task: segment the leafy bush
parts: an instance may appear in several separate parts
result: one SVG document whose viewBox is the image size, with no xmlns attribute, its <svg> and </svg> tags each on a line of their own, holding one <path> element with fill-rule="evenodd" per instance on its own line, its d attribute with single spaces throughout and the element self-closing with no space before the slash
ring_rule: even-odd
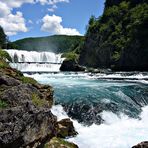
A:
<svg viewBox="0 0 148 148">
<path fill-rule="evenodd" d="M 78 61 L 79 55 L 73 52 L 70 52 L 62 54 L 62 58 L 66 58 L 66 60 Z"/>
<path fill-rule="evenodd" d="M 8 60 L 8 61 L 12 62 L 12 60 L 9 54 L 5 51 L 1 49 L 0 50 L 0 59 Z"/>
</svg>

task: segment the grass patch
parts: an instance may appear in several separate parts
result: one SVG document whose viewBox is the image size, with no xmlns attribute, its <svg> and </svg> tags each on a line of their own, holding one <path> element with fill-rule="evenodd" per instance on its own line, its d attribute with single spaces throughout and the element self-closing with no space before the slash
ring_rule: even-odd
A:
<svg viewBox="0 0 148 148">
<path fill-rule="evenodd" d="M 25 77 L 23 76 L 19 79 L 24 83 L 28 83 L 34 85 L 38 82 L 34 79 L 30 77 Z"/>
<path fill-rule="evenodd" d="M 8 106 L 7 102 L 6 102 L 2 100 L 0 100 L 0 109 L 4 109 L 8 107 Z"/>
<path fill-rule="evenodd" d="M 45 144 L 44 148 L 52 148 L 50 147 L 58 148 L 63 147 L 64 148 L 64 147 L 68 148 L 66 147 L 71 148 L 76 148 L 78 147 L 74 144 L 66 141 L 60 138 L 54 137 L 54 139 L 53 137 L 49 143 Z"/>
<path fill-rule="evenodd" d="M 40 98 L 37 94 L 33 93 L 32 96 L 32 101 L 35 106 L 42 107 L 46 105 L 47 103 L 45 100 L 41 99 Z"/>
<path fill-rule="evenodd" d="M 10 67 L 8 63 L 2 59 L 0 57 L 0 68 L 5 68 Z"/>
</svg>

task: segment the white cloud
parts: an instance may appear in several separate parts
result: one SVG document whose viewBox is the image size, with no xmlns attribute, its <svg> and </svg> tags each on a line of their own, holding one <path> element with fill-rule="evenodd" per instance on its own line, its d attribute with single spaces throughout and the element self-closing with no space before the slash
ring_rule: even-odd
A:
<svg viewBox="0 0 148 148">
<path fill-rule="evenodd" d="M 9 14 L 10 12 L 10 8 L 4 3 L 0 2 L 0 17 L 3 17 Z"/>
<path fill-rule="evenodd" d="M 32 20 L 28 20 L 29 25 L 30 24 L 33 24 L 33 21 Z"/>
<path fill-rule="evenodd" d="M 13 8 L 15 8 L 19 7 L 24 3 L 32 3 L 35 1 L 33 0 L 14 0 L 16 1 L 12 0 L 1 0 L 0 3 L 0 24 L 4 29 L 5 33 L 10 36 L 12 35 L 16 35 L 19 32 L 27 32 L 28 30 L 25 24 L 25 20 L 22 13 L 20 12 L 16 12 L 16 14 L 13 14 L 12 12 Z"/>
<path fill-rule="evenodd" d="M 52 12 L 57 8 L 56 3 L 67 2 L 68 4 L 69 0 L 0 0 L 0 24 L 4 29 L 5 33 L 8 35 L 14 35 L 18 33 L 19 32 L 27 32 L 28 30 L 25 23 L 25 18 L 24 18 L 22 13 L 20 12 L 16 12 L 16 14 L 12 13 L 12 11 L 14 8 L 18 8 L 22 6 L 25 3 L 30 3 L 34 4 L 38 2 L 42 4 L 42 5 L 47 4 L 47 5 L 51 5 L 51 8 L 48 9 L 48 11 L 52 11 Z M 68 32 L 72 31 L 73 32 L 77 30 L 73 29 L 67 28 L 62 28 L 62 27 L 59 22 L 59 25 L 61 32 Z M 28 21 L 29 24 L 33 23 L 30 21 Z M 70 31 L 65 31 L 68 29 Z"/>
<path fill-rule="evenodd" d="M 17 8 L 24 4 L 25 3 L 34 3 L 34 0 L 1 0 L 1 2 L 5 3 L 8 7 L 13 8 Z"/>
<path fill-rule="evenodd" d="M 15 35 L 19 32 L 27 32 L 28 30 L 26 26 L 25 25 L 25 19 L 24 19 L 22 14 L 21 12 L 17 12 L 15 15 L 11 14 L 8 15 L 8 16 L 1 18 L 0 19 L 0 24 L 4 29 L 6 34 L 9 35 Z"/>
<path fill-rule="evenodd" d="M 49 13 L 50 12 L 54 12 L 55 10 L 56 8 L 57 10 L 57 6 L 55 5 L 54 5 L 50 8 L 48 8 Z"/>
<path fill-rule="evenodd" d="M 58 3 L 64 2 L 69 3 L 69 0 L 36 0 L 36 2 L 39 2 L 43 5 L 47 4 L 50 5 L 54 5 Z"/>
<path fill-rule="evenodd" d="M 49 32 L 52 34 L 61 34 L 65 35 L 63 34 L 68 35 L 80 35 L 80 34 L 76 29 L 70 28 L 65 28 L 61 25 L 62 21 L 62 18 L 59 16 L 53 15 L 51 16 L 48 15 L 44 16 L 42 20 L 43 22 L 43 24 L 41 28 L 42 31 Z"/>
</svg>

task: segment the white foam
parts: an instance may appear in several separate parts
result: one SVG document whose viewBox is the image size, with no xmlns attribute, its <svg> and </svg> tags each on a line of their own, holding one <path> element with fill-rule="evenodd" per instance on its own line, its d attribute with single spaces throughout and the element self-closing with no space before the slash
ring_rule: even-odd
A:
<svg viewBox="0 0 148 148">
<path fill-rule="evenodd" d="M 5 50 L 8 52 L 14 62 L 14 55 L 16 55 L 18 59 L 18 62 L 47 62 L 60 63 L 62 62 L 61 55 L 62 54 L 56 54 L 52 52 L 44 52 L 30 51 L 20 50 L 8 49 L 10 50 Z"/>
<path fill-rule="evenodd" d="M 122 114 L 121 113 L 120 117 L 110 112 L 103 111 L 102 116 L 102 117 L 105 121 L 105 123 L 100 125 L 93 125 L 88 127 L 80 124 L 76 121 L 73 120 L 74 124 L 75 127 L 79 134 L 77 137 L 68 139 L 68 141 L 70 141 L 76 143 L 81 148 L 130 148 L 134 145 L 140 142 L 147 140 L 148 130 L 148 106 L 147 106 L 145 107 L 144 107 L 142 112 L 140 116 L 142 120 L 134 119 L 130 118 Z M 58 105 L 59 106 L 54 106 L 52 110 L 54 114 L 58 115 L 58 119 L 66 118 L 68 117 L 64 111 L 63 111 L 62 107 Z"/>
</svg>

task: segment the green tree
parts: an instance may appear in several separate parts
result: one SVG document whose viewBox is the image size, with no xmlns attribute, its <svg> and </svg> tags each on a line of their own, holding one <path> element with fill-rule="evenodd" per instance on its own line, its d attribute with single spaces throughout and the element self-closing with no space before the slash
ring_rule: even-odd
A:
<svg viewBox="0 0 148 148">
<path fill-rule="evenodd" d="M 4 47 L 6 43 L 7 39 L 3 29 L 0 25 L 0 48 Z"/>
</svg>

